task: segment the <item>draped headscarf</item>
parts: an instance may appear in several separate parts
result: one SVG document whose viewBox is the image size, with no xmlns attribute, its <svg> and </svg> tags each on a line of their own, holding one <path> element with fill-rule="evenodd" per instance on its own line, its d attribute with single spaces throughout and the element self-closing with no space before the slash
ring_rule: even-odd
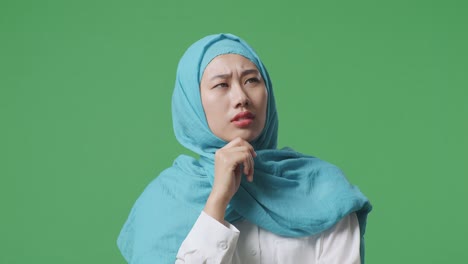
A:
<svg viewBox="0 0 468 264">
<path fill-rule="evenodd" d="M 356 212 L 359 222 L 361 237 L 361 261 L 364 262 L 364 235 L 367 215 L 371 209 L 370 203 L 357 187 L 350 184 L 339 168 L 323 160 L 299 153 L 289 148 L 277 149 L 278 119 L 272 86 L 267 70 L 253 49 L 240 38 L 231 34 L 218 34 L 205 37 L 190 46 L 178 63 L 176 82 L 172 99 L 172 111 L 174 131 L 177 139 L 183 146 L 200 155 L 199 159 L 183 155 L 177 157 L 172 166 L 165 170 L 147 186 L 134 205 L 118 239 L 118 246 L 128 263 L 174 263 L 178 249 L 203 209 L 211 190 L 214 179 L 214 152 L 228 143 L 214 135 L 209 129 L 201 101 L 200 90 L 200 80 L 205 68 L 214 57 L 224 54 L 238 54 L 244 56 L 255 64 L 264 79 L 268 95 L 267 109 L 265 127 L 259 136 L 251 142 L 257 154 L 254 160 L 254 180 L 251 184 L 243 177 L 239 188 L 226 209 L 225 220 L 231 223 L 244 219 L 275 234 L 288 237 L 302 237 L 320 233 L 330 228 L 348 214 Z"/>
</svg>

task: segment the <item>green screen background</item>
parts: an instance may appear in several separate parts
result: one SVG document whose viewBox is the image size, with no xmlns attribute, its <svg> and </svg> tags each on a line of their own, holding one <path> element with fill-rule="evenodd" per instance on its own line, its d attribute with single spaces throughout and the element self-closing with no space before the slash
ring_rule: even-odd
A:
<svg viewBox="0 0 468 264">
<path fill-rule="evenodd" d="M 269 70 L 274 86 L 280 119 L 279 146 L 288 146 L 337 164 L 372 201 L 375 210 L 369 215 L 366 239 L 367 263 L 460 263 L 467 259 L 468 188 L 468 102 L 468 9 L 465 1 L 274 1 L 126 1 L 23 1 L 1 0 L 0 5 L 0 204 L 0 263 L 125 263 L 116 246 L 116 238 L 135 200 L 147 184 L 172 163 L 178 154 L 187 153 L 176 141 L 172 129 L 170 103 L 178 60 L 190 44 L 208 34 L 230 32 L 239 35 L 255 48 Z"/>
</svg>

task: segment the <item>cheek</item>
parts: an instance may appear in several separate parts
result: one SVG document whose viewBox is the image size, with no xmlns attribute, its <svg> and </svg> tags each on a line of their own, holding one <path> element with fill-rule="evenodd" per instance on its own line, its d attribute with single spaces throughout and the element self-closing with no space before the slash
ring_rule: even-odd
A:
<svg viewBox="0 0 468 264">
<path fill-rule="evenodd" d="M 213 123 L 222 112 L 220 98 L 211 94 L 207 94 L 202 97 L 202 103 L 208 123 L 212 126 Z"/>
<path fill-rule="evenodd" d="M 266 114 L 268 98 L 268 94 L 267 94 L 266 90 L 264 90 L 258 94 L 257 97 L 257 105 L 259 105 L 261 110 Z"/>
<path fill-rule="evenodd" d="M 267 111 L 268 99 L 268 95 L 266 91 L 266 89 L 262 95 L 261 106 L 262 110 L 263 126 L 265 125 L 266 121 Z"/>
</svg>

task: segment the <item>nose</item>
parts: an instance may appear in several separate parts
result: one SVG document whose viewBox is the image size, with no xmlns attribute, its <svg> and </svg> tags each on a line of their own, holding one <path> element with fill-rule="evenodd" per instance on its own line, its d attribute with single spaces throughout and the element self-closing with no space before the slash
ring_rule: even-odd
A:
<svg viewBox="0 0 468 264">
<path fill-rule="evenodd" d="M 233 103 L 235 108 L 248 106 L 250 102 L 249 103 L 249 98 L 247 94 L 241 85 L 233 85 L 231 92 L 233 100 Z"/>
</svg>

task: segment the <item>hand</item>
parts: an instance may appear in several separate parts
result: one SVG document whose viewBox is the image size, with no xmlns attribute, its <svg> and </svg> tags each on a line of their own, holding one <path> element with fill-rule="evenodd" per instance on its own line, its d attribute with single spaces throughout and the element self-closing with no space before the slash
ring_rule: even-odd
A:
<svg viewBox="0 0 468 264">
<path fill-rule="evenodd" d="M 240 138 L 236 138 L 227 144 L 222 148 L 218 149 L 215 154 L 214 184 L 210 195 L 203 211 L 224 224 L 224 214 L 227 206 L 232 198 L 239 188 L 243 171 L 249 183 L 253 181 L 254 165 L 253 157 L 257 157 L 253 147 L 246 141 Z"/>
</svg>

